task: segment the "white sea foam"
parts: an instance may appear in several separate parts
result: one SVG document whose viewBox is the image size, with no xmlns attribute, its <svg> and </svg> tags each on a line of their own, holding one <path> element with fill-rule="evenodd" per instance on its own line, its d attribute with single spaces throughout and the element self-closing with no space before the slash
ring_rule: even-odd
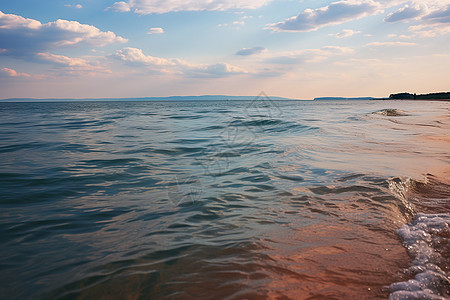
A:
<svg viewBox="0 0 450 300">
<path fill-rule="evenodd" d="M 406 248 L 413 259 L 411 267 L 405 271 L 415 278 L 404 282 L 397 282 L 389 286 L 391 293 L 389 299 L 450 299 L 450 283 L 449 274 L 442 269 L 444 265 L 449 263 L 443 252 L 448 250 L 450 243 L 450 214 L 445 213 L 439 214 L 425 214 L 419 213 L 412 222 L 398 229 L 397 232 L 403 240 Z"/>
</svg>

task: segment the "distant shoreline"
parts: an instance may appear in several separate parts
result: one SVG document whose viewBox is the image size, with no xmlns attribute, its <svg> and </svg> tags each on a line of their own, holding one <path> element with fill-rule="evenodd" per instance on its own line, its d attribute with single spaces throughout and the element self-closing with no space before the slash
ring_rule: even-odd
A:
<svg viewBox="0 0 450 300">
<path fill-rule="evenodd" d="M 448 101 L 446 102 L 450 101 L 450 97 L 449 99 L 400 99 L 382 98 L 377 98 L 372 100 L 392 101 Z"/>
<path fill-rule="evenodd" d="M 379 98 L 373 97 L 317 97 L 313 99 L 298 99 L 273 96 L 268 96 L 263 93 L 257 96 L 240 96 L 218 95 L 183 96 L 151 97 L 115 98 L 31 98 L 12 98 L 0 99 L 0 102 L 59 102 L 147 102 L 189 101 L 275 101 L 384 101 L 389 100 L 412 101 L 450 101 L 450 92 L 446 92 L 423 94 L 412 94 L 405 92 L 403 93 L 392 94 L 388 97 Z"/>
<path fill-rule="evenodd" d="M 0 103 L 35 103 L 52 102 L 56 103 L 71 102 L 193 102 L 200 101 L 204 102 L 227 101 L 233 102 L 234 101 L 253 101 L 256 99 L 182 99 L 184 100 L 176 99 L 151 99 L 129 98 L 104 98 L 82 99 L 76 99 L 62 98 L 64 99 L 50 98 L 47 99 L 43 98 L 10 98 L 6 99 L 0 99 Z M 288 101 L 311 102 L 341 101 L 350 101 L 354 102 L 365 101 L 370 101 L 374 102 L 381 101 L 435 101 L 450 102 L 450 99 L 397 99 L 383 98 L 361 99 L 348 98 L 308 99 L 276 99 L 268 98 L 272 101 L 277 102 Z"/>
<path fill-rule="evenodd" d="M 422 94 L 415 94 L 417 93 L 412 94 L 407 92 L 403 92 L 401 93 L 391 94 L 388 99 L 397 100 L 426 100 L 437 101 L 442 100 L 449 101 L 450 99 L 450 92 L 441 92 Z"/>
</svg>

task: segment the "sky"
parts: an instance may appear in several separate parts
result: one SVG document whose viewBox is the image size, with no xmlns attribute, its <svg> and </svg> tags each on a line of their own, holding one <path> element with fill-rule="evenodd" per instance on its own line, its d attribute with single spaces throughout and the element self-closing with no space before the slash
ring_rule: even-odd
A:
<svg viewBox="0 0 450 300">
<path fill-rule="evenodd" d="M 119 1 L 97 0 L 16 0 L 0 2 L 0 99 L 18 97 L 45 98 L 91 98 L 154 97 L 182 95 L 231 95 L 252 96 L 264 91 L 267 95 L 303 99 L 328 96 L 355 97 L 362 96 L 385 97 L 397 92 L 426 93 L 450 90 L 450 0 L 401 1 L 369 0 L 316 1 L 300 0 L 130 0 Z"/>
</svg>

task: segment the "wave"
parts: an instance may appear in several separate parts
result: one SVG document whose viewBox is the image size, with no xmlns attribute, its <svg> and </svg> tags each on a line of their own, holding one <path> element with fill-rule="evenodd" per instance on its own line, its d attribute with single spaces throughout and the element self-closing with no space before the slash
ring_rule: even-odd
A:
<svg viewBox="0 0 450 300">
<path fill-rule="evenodd" d="M 429 213 L 441 213 L 443 212 L 450 213 L 450 185 L 446 183 L 442 182 L 442 180 L 431 174 L 427 174 L 423 181 L 416 180 L 411 178 L 393 178 L 388 180 L 389 188 L 412 212 L 417 211 Z"/>
<path fill-rule="evenodd" d="M 311 130 L 316 130 L 320 128 L 314 127 L 301 124 L 291 121 L 286 121 L 278 119 L 270 118 L 259 118 L 257 119 L 248 119 L 250 120 L 242 119 L 236 119 L 230 122 L 228 126 L 238 127 L 257 128 L 267 133 L 278 133 L 290 131 L 298 133 Z"/>
<path fill-rule="evenodd" d="M 408 116 L 408 114 L 404 111 L 398 109 L 394 109 L 388 108 L 390 109 L 384 109 L 377 111 L 376 111 L 371 114 L 374 114 L 386 116 Z"/>
<path fill-rule="evenodd" d="M 389 286 L 390 295 L 389 299 L 448 299 L 450 295 L 450 281 L 449 277 L 450 261 L 450 186 L 442 182 L 429 173 L 423 182 L 409 178 L 393 178 L 388 181 L 390 189 L 403 203 L 414 216 L 416 210 L 420 212 L 413 217 L 412 221 L 404 225 L 396 231 L 401 238 L 412 260 L 411 266 L 403 272 L 410 280 L 394 283 Z"/>
<path fill-rule="evenodd" d="M 414 278 L 407 281 L 394 283 L 389 287 L 391 294 L 389 299 L 448 299 L 450 296 L 450 282 L 448 270 L 450 265 L 449 256 L 450 255 L 448 247 L 450 242 L 450 214 L 446 213 L 442 214 L 425 214 L 419 213 L 412 222 L 398 229 L 397 232 L 404 242 L 403 243 L 413 260 L 411 266 L 404 272 L 410 276 L 414 276 Z"/>
</svg>

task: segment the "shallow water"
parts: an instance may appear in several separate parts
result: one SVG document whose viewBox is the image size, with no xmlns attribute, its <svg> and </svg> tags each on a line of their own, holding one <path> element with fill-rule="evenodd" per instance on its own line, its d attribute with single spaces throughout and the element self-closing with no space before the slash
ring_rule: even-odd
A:
<svg viewBox="0 0 450 300">
<path fill-rule="evenodd" d="M 413 101 L 295 101 L 275 102 L 262 98 L 255 101 L 189 102 L 100 102 L 0 103 L 0 295 L 6 299 L 340 299 L 405 299 L 409 297 L 449 297 L 449 254 L 450 103 Z"/>
</svg>

